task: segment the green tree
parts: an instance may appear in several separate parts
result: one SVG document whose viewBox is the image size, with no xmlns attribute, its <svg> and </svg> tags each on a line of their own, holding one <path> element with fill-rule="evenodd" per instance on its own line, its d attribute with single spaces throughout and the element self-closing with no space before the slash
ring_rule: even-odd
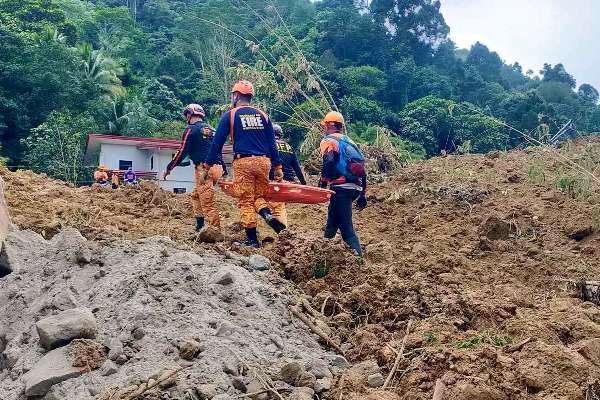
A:
<svg viewBox="0 0 600 400">
<path fill-rule="evenodd" d="M 564 65 L 560 63 L 555 65 L 554 68 L 551 64 L 545 63 L 540 73 L 543 77 L 543 82 L 560 82 L 566 84 L 573 89 L 576 87 L 576 81 L 574 77 L 566 71 Z"/>
<path fill-rule="evenodd" d="M 83 165 L 84 147 L 88 132 L 94 131 L 98 128 L 93 118 L 88 113 L 76 114 L 67 110 L 51 112 L 46 122 L 31 130 L 31 135 L 21 141 L 25 149 L 24 161 L 35 171 L 47 173 L 51 177 L 67 181 L 75 184 L 79 182 L 85 177 L 86 171 Z"/>
<path fill-rule="evenodd" d="M 106 55 L 100 50 L 94 50 L 91 44 L 84 43 L 78 46 L 78 50 L 81 58 L 81 67 L 86 80 L 98 86 L 103 94 L 114 96 L 123 95 L 124 91 L 119 76 L 123 74 L 123 70 L 116 61 Z"/>
<path fill-rule="evenodd" d="M 592 104 L 597 104 L 599 99 L 600 99 L 600 95 L 597 89 L 591 85 L 586 83 L 581 85 L 578 90 L 578 95 L 586 102 Z"/>
<path fill-rule="evenodd" d="M 148 111 L 150 116 L 160 121 L 166 121 L 180 118 L 184 105 L 167 86 L 159 82 L 157 79 L 150 80 L 142 93 L 145 101 L 148 105 Z"/>
</svg>

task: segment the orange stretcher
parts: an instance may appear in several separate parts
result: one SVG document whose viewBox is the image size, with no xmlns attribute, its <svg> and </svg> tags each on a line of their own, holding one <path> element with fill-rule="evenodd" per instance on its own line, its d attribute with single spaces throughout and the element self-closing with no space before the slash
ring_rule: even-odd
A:
<svg viewBox="0 0 600 400">
<path fill-rule="evenodd" d="M 270 182 L 269 187 L 269 192 L 265 197 L 266 201 L 291 203 L 312 204 L 327 203 L 335 192 L 325 189 L 286 182 Z M 233 181 L 221 181 L 220 186 L 223 192 L 233 197 L 236 197 L 233 190 Z"/>
</svg>

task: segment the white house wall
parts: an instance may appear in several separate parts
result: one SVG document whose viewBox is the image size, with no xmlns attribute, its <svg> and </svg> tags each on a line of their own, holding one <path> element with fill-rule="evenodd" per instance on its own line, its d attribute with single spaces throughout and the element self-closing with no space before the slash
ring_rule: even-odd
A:
<svg viewBox="0 0 600 400">
<path fill-rule="evenodd" d="M 134 146 L 130 146 L 118 144 L 101 144 L 101 148 L 99 160 L 99 164 L 106 164 L 109 169 L 114 170 L 119 168 L 119 160 L 132 161 L 133 169 L 140 171 L 150 171 L 150 161 L 147 151 L 141 150 Z"/>
<path fill-rule="evenodd" d="M 158 173 L 159 184 L 164 190 L 172 191 L 176 188 L 185 188 L 188 193 L 192 191 L 194 187 L 194 169 L 193 162 L 190 166 L 184 167 L 178 167 L 174 169 L 168 177 L 166 181 L 162 180 L 162 176 L 168 164 L 172 159 L 175 152 L 174 150 L 156 150 L 151 153 L 154 158 L 154 168 L 152 171 Z"/>
</svg>

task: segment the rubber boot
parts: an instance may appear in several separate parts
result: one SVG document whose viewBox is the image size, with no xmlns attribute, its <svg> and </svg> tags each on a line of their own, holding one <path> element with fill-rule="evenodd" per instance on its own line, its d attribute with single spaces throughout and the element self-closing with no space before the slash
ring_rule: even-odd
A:
<svg viewBox="0 0 600 400">
<path fill-rule="evenodd" d="M 196 217 L 196 231 L 198 232 L 203 229 L 205 223 L 204 221 L 204 217 Z"/>
<path fill-rule="evenodd" d="M 362 250 L 358 236 L 355 235 L 349 238 L 344 238 L 344 240 L 349 247 L 356 251 L 357 255 L 362 258 Z"/>
<path fill-rule="evenodd" d="M 265 207 L 259 211 L 259 214 L 272 229 L 278 234 L 282 231 L 286 229 L 286 225 L 284 224 L 272 215 L 271 211 L 267 208 Z"/>
<path fill-rule="evenodd" d="M 236 242 L 235 244 L 239 246 L 257 248 L 261 247 L 260 246 L 257 235 L 257 229 L 255 228 L 245 228 L 247 238 L 246 241 L 242 242 Z"/>
</svg>

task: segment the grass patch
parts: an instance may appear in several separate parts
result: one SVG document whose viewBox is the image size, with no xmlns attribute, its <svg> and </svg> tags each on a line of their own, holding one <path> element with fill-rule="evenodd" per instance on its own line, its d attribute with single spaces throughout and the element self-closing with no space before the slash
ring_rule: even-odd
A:
<svg viewBox="0 0 600 400">
<path fill-rule="evenodd" d="M 503 348 L 513 343 L 513 338 L 508 335 L 502 335 L 492 334 L 488 332 L 483 332 L 467 339 L 459 341 L 455 344 L 455 347 L 461 349 L 471 349 L 481 347 L 488 345 L 497 348 Z"/>
</svg>

